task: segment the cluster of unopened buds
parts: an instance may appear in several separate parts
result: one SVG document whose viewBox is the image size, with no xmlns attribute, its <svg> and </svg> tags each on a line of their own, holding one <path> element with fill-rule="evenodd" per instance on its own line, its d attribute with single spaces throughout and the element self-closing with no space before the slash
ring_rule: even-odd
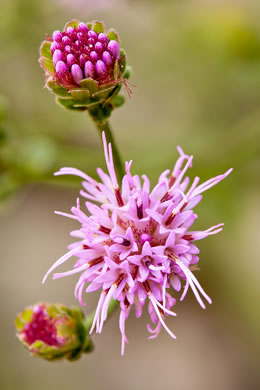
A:
<svg viewBox="0 0 260 390">
<path fill-rule="evenodd" d="M 54 31 L 50 48 L 57 78 L 61 84 L 74 84 L 78 86 L 80 81 L 85 78 L 90 78 L 98 80 L 101 84 L 113 79 L 114 67 L 115 61 L 120 59 L 120 52 L 119 43 L 115 40 L 110 40 L 105 33 L 97 33 L 91 29 L 84 23 L 81 22 L 77 27 L 68 26 L 64 32 L 58 31 Z"/>
</svg>

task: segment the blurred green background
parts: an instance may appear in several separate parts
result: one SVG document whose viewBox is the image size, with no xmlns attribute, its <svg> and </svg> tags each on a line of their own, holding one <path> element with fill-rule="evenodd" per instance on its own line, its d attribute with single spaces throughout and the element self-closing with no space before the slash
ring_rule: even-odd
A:
<svg viewBox="0 0 260 390">
<path fill-rule="evenodd" d="M 259 384 L 259 296 L 260 144 L 260 6 L 259 0 L 127 0 L 40 0 L 10 0 L 1 2 L 0 45 L 0 143 L 1 253 L 2 267 L 0 288 L 2 293 L 0 380 L 0 389 L 21 390 L 69 389 L 77 385 L 85 389 L 134 389 L 223 390 L 256 389 Z M 196 228 L 203 229 L 220 222 L 225 222 L 224 232 L 200 242 L 201 255 L 199 279 L 214 303 L 203 312 L 190 291 L 184 303 L 176 305 L 177 317 L 166 321 L 178 338 L 173 342 L 164 331 L 154 342 L 147 340 L 146 323 L 148 318 L 143 316 L 138 322 L 132 314 L 126 324 L 130 343 L 122 359 L 120 355 L 120 337 L 117 314 L 110 320 L 101 335 L 94 336 L 96 351 L 75 363 L 49 363 L 30 357 L 16 339 L 13 324 L 14 316 L 25 306 L 41 300 L 74 304 L 73 289 L 76 278 L 48 282 L 43 287 L 40 280 L 51 264 L 64 253 L 69 242 L 69 231 L 75 228 L 74 222 L 54 215 L 53 210 L 68 211 L 75 201 L 80 185 L 78 180 L 53 178 L 53 172 L 63 166 L 78 167 L 93 175 L 97 166 L 104 166 L 104 159 L 98 136 L 87 115 L 67 112 L 55 104 L 54 97 L 43 87 L 44 77 L 38 62 L 38 48 L 46 33 L 62 28 L 66 21 L 74 18 L 84 21 L 99 19 L 119 31 L 122 44 L 128 54 L 128 62 L 134 69 L 132 80 L 134 95 L 123 107 L 114 112 L 112 122 L 116 139 L 126 160 L 134 159 L 133 173 L 146 173 L 154 184 L 162 170 L 172 167 L 177 157 L 176 146 L 180 144 L 186 152 L 195 155 L 194 167 L 190 172 L 191 176 L 199 175 L 203 181 L 232 167 L 234 171 L 230 177 L 206 194 L 196 210 L 199 215 Z M 89 295 L 87 312 L 94 308 L 97 296 Z"/>
</svg>

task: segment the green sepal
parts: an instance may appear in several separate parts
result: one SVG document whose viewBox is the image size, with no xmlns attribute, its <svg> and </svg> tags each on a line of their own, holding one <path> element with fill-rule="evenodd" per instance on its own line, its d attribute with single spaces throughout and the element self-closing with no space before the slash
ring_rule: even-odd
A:
<svg viewBox="0 0 260 390">
<path fill-rule="evenodd" d="M 113 92 L 116 87 L 114 86 L 116 85 L 111 85 L 113 86 L 108 86 L 101 89 L 99 91 L 92 95 L 93 97 L 94 98 L 100 101 L 101 100 L 106 100 Z"/>
<path fill-rule="evenodd" d="M 66 88 L 58 84 L 54 81 L 52 79 L 48 81 L 47 80 L 46 86 L 55 94 L 61 97 L 69 97 L 71 96 L 68 92 Z"/>
<path fill-rule="evenodd" d="M 25 323 L 24 325 L 24 321 L 19 317 L 21 316 L 17 316 L 15 320 L 15 327 L 19 330 L 23 330 Z"/>
<path fill-rule="evenodd" d="M 110 40 L 114 40 L 118 42 L 119 42 L 119 36 L 117 32 L 113 29 L 109 29 L 111 30 L 108 30 L 107 35 L 109 39 Z"/>
<path fill-rule="evenodd" d="M 125 71 L 126 67 L 126 53 L 124 49 L 120 49 L 120 58 L 122 58 L 122 60 L 120 60 L 120 71 L 122 75 Z"/>
<path fill-rule="evenodd" d="M 90 93 L 88 89 L 74 89 L 70 91 L 69 92 L 72 98 L 78 101 L 78 100 L 82 101 L 90 98 Z"/>
<path fill-rule="evenodd" d="M 51 73 L 54 73 L 55 69 L 54 70 L 54 65 L 52 59 L 44 57 L 40 57 L 39 61 L 42 68 L 47 71 Z"/>
<path fill-rule="evenodd" d="M 113 97 L 110 102 L 115 108 L 117 108 L 121 106 L 125 103 L 125 99 L 124 96 L 120 95 L 117 95 Z"/>
<path fill-rule="evenodd" d="M 90 95 L 92 95 L 97 92 L 99 88 L 98 85 L 97 81 L 96 81 L 91 78 L 87 78 L 80 81 L 80 84 L 81 88 L 87 89 L 90 93 Z"/>
<path fill-rule="evenodd" d="M 83 111 L 87 110 L 87 109 L 86 105 L 75 106 L 79 103 L 77 101 L 73 99 L 69 99 L 57 97 L 56 100 L 56 102 L 64 108 L 71 110 Z"/>
<path fill-rule="evenodd" d="M 52 60 L 52 55 L 50 50 L 51 44 L 51 42 L 47 41 L 43 41 L 40 47 L 40 55 L 44 57 Z"/>
<path fill-rule="evenodd" d="M 104 22 L 98 21 L 93 21 L 92 28 L 92 30 L 96 32 L 97 34 L 102 33 L 104 33 L 105 29 L 105 27 L 103 23 Z"/>
<path fill-rule="evenodd" d="M 65 30 L 69 27 L 77 28 L 80 22 L 79 20 L 74 19 L 72 20 L 71 21 L 66 23 L 64 27 L 64 31 L 67 31 Z"/>
<path fill-rule="evenodd" d="M 126 66 L 125 72 L 123 74 L 124 79 L 129 79 L 131 77 L 132 71 L 132 67 L 128 65 L 129 66 Z"/>
</svg>

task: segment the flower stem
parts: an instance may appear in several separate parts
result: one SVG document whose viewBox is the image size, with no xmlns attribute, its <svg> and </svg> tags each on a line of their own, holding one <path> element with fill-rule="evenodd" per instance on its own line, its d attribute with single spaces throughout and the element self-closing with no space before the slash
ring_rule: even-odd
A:
<svg viewBox="0 0 260 390">
<path fill-rule="evenodd" d="M 95 121 L 95 124 L 98 130 L 101 137 L 102 137 L 102 132 L 104 131 L 105 133 L 107 142 L 112 144 L 111 145 L 113 150 L 113 157 L 115 169 L 119 181 L 121 181 L 124 175 L 124 169 L 120 154 L 115 142 L 110 125 L 109 124 L 108 120 L 103 120 L 105 121 Z"/>
<path fill-rule="evenodd" d="M 88 335 L 92 325 L 94 319 L 95 313 L 95 311 L 90 314 L 90 315 L 86 317 L 85 322 L 85 326 L 86 334 Z M 109 317 L 114 311 L 118 306 L 119 302 L 119 301 L 112 299 L 109 304 L 108 309 L 107 316 Z"/>
</svg>

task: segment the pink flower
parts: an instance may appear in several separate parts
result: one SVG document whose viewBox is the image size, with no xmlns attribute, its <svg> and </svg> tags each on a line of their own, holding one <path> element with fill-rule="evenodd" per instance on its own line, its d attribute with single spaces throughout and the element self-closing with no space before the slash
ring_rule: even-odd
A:
<svg viewBox="0 0 260 390">
<path fill-rule="evenodd" d="M 108 305 L 112 298 L 120 302 L 120 311 L 119 325 L 122 336 L 122 355 L 126 341 L 125 322 L 133 305 L 137 318 L 141 316 L 145 302 L 148 301 L 148 309 L 151 320 L 155 325 L 154 329 L 148 323 L 149 338 L 157 337 L 162 325 L 173 339 L 175 336 L 167 326 L 164 319 L 169 315 L 176 315 L 171 309 L 177 301 L 168 293 L 171 286 L 177 291 L 181 291 L 183 282 L 185 286 L 180 300 L 183 300 L 190 286 L 201 307 L 206 309 L 202 297 L 210 304 L 211 300 L 202 288 L 193 273 L 199 260 L 199 251 L 194 242 L 221 231 L 223 224 L 216 225 L 204 231 L 194 231 L 190 230 L 197 216 L 192 209 L 202 200 L 202 193 L 228 176 L 232 169 L 199 185 L 199 180 L 197 176 L 190 185 L 186 172 L 192 165 L 192 156 L 186 155 L 178 146 L 179 157 L 172 172 L 168 170 L 162 173 L 156 186 L 150 191 L 150 182 L 144 174 L 141 181 L 139 176 L 130 174 L 131 162 L 125 164 L 126 173 L 119 185 L 114 168 L 111 145 L 108 146 L 103 132 L 104 152 L 109 175 L 99 168 L 97 171 L 100 178 L 98 182 L 79 170 L 72 168 L 62 168 L 56 175 L 70 174 L 80 176 L 83 180 L 83 189 L 79 193 L 87 200 L 85 204 L 88 214 L 81 210 L 79 198 L 75 207 L 71 208 L 72 214 L 57 213 L 79 221 L 81 228 L 72 232 L 72 236 L 78 238 L 78 242 L 71 244 L 68 252 L 51 267 L 43 279 L 43 283 L 50 273 L 73 256 L 77 258 L 73 268 L 66 272 L 53 274 L 54 279 L 78 273 L 80 276 L 75 288 L 75 296 L 83 306 L 82 294 L 84 289 L 87 293 L 98 290 L 101 292 L 90 334 L 96 328 L 97 333 L 101 332 L 107 316 Z"/>
</svg>

